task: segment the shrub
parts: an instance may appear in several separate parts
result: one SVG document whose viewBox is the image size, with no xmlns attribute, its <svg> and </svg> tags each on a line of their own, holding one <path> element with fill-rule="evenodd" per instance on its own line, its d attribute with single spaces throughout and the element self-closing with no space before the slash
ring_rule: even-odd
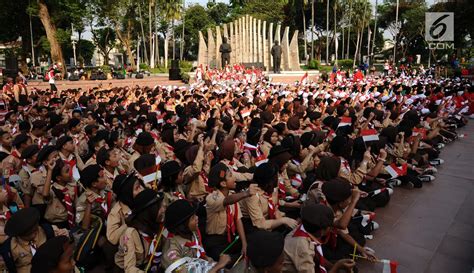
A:
<svg viewBox="0 0 474 273">
<path fill-rule="evenodd" d="M 314 59 L 313 59 L 309 61 L 308 66 L 309 69 L 319 69 L 320 67 L 320 62 L 318 60 Z"/>
<path fill-rule="evenodd" d="M 340 59 L 342 60 L 338 60 L 337 63 L 339 68 L 349 69 L 353 68 L 353 59 Z"/>
<path fill-rule="evenodd" d="M 190 79 L 190 77 L 188 73 L 187 72 L 183 72 L 183 70 L 180 75 L 181 77 L 181 81 L 182 79 L 183 83 L 188 84 Z"/>
</svg>

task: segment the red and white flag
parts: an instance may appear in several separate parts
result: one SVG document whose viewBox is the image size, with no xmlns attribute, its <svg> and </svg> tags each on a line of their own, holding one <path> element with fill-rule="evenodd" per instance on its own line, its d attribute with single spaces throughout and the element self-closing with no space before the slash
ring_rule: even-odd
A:
<svg viewBox="0 0 474 273">
<path fill-rule="evenodd" d="M 381 259 L 383 260 L 379 260 L 383 263 L 383 269 L 382 273 L 396 273 L 397 271 L 397 269 L 398 263 L 395 261 L 385 259 Z"/>
<path fill-rule="evenodd" d="M 371 192 L 369 192 L 370 197 L 371 196 L 374 196 L 379 194 L 383 192 L 388 192 L 390 196 L 393 192 L 393 189 L 384 187 L 385 188 L 382 188 L 375 190 Z"/>
<path fill-rule="evenodd" d="M 370 213 L 368 214 L 364 214 L 362 217 L 361 225 L 364 227 L 368 225 L 369 223 L 375 219 L 375 215 L 377 214 L 373 213 Z"/>
<path fill-rule="evenodd" d="M 143 182 L 146 184 L 156 181 L 158 181 L 161 179 L 161 175 L 160 166 L 161 158 L 158 154 L 155 159 L 155 166 L 153 166 L 153 167 L 143 171 L 144 175 L 143 176 Z"/>
<path fill-rule="evenodd" d="M 245 109 L 240 112 L 242 117 L 242 118 L 246 118 L 246 117 L 250 116 L 251 111 L 247 109 Z"/>
<path fill-rule="evenodd" d="M 308 76 L 308 72 L 306 72 L 302 77 L 300 81 L 300 85 L 304 85 L 308 84 L 308 80 L 309 80 Z"/>
<path fill-rule="evenodd" d="M 371 141 L 375 141 L 379 140 L 379 136 L 377 130 L 373 129 L 366 129 L 361 131 L 361 135 L 365 143 L 366 142 Z"/>
<path fill-rule="evenodd" d="M 352 124 L 352 119 L 349 117 L 342 117 L 338 125 L 338 129 L 340 127 L 347 126 L 351 126 Z"/>
<path fill-rule="evenodd" d="M 407 165 L 406 163 L 399 167 L 394 163 L 392 163 L 392 164 L 385 167 L 385 170 L 390 174 L 392 178 L 397 178 L 397 177 L 406 175 L 407 171 Z"/>
</svg>

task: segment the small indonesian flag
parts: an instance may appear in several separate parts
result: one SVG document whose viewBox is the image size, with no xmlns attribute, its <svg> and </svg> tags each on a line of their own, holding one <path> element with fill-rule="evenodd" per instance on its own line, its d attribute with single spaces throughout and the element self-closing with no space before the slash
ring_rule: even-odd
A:
<svg viewBox="0 0 474 273">
<path fill-rule="evenodd" d="M 249 109 L 245 109 L 240 112 L 242 117 L 242 118 L 246 118 L 246 117 L 250 116 L 251 111 Z"/>
<path fill-rule="evenodd" d="M 375 215 L 377 214 L 373 213 L 370 213 L 368 214 L 364 214 L 362 217 L 361 225 L 364 227 L 366 227 L 369 223 L 375 219 Z"/>
<path fill-rule="evenodd" d="M 306 72 L 302 77 L 300 81 L 300 85 L 306 85 L 308 82 L 308 72 Z"/>
<path fill-rule="evenodd" d="M 334 138 L 336 135 L 335 131 L 331 129 L 328 133 L 328 137 Z"/>
<path fill-rule="evenodd" d="M 147 170 L 143 171 L 145 173 L 143 177 L 143 182 L 146 184 L 161 180 L 161 175 L 160 166 L 161 158 L 158 154 L 155 159 L 155 163 L 156 165 L 151 168 Z"/>
<path fill-rule="evenodd" d="M 361 131 L 361 135 L 365 143 L 366 142 L 371 141 L 375 141 L 379 140 L 379 136 L 377 130 L 373 129 L 366 129 Z"/>
<path fill-rule="evenodd" d="M 349 117 L 342 117 L 338 125 L 338 129 L 340 127 L 347 126 L 351 126 L 352 124 L 352 119 Z"/>
<path fill-rule="evenodd" d="M 399 167 L 394 163 L 393 163 L 390 165 L 385 167 L 385 170 L 390 174 L 392 178 L 397 178 L 397 177 L 406 175 L 407 171 L 407 165 L 406 163 Z"/>
<path fill-rule="evenodd" d="M 421 138 L 424 139 L 426 138 L 426 129 L 422 128 L 414 128 L 413 131 L 413 136 L 416 136 L 421 135 Z"/>
<path fill-rule="evenodd" d="M 159 115 L 157 119 L 157 123 L 159 124 L 163 124 L 164 122 L 164 118 L 165 114 L 161 114 L 163 115 Z"/>
<path fill-rule="evenodd" d="M 385 188 L 378 189 L 373 191 L 369 193 L 370 196 L 374 196 L 379 194 L 383 192 L 388 192 L 390 196 L 393 192 L 393 189 L 388 188 L 384 187 Z"/>
<path fill-rule="evenodd" d="M 252 145 L 248 143 L 244 143 L 243 147 L 245 151 L 255 151 L 257 150 L 257 146 Z"/>
<path fill-rule="evenodd" d="M 381 261 L 383 264 L 383 269 L 382 273 L 396 273 L 397 271 L 397 269 L 398 263 L 395 261 L 384 259 L 381 260 Z"/>
</svg>

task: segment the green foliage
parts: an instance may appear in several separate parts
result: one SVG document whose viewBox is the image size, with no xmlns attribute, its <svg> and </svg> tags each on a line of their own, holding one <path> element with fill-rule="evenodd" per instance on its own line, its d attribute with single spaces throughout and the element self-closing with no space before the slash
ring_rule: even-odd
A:
<svg viewBox="0 0 474 273">
<path fill-rule="evenodd" d="M 187 84 L 188 82 L 189 84 L 190 77 L 188 73 L 186 72 L 181 71 L 180 75 L 183 82 Z"/>
<path fill-rule="evenodd" d="M 140 63 L 139 68 L 140 66 L 140 70 L 149 70 L 149 68 L 148 64 L 144 63 Z"/>
<path fill-rule="evenodd" d="M 353 66 L 353 59 L 342 59 L 337 61 L 338 67 L 345 69 L 352 68 Z"/>
<path fill-rule="evenodd" d="M 107 74 L 107 73 L 111 73 L 111 69 L 109 65 L 103 65 L 100 67 L 103 72 Z"/>
<path fill-rule="evenodd" d="M 285 9 L 286 1 L 282 0 L 247 0 L 244 5 L 241 9 L 237 10 L 237 15 L 243 15 L 248 14 L 252 16 L 257 19 L 265 20 L 269 23 L 277 23 L 285 21 L 286 16 L 285 13 Z"/>
<path fill-rule="evenodd" d="M 318 60 L 314 59 L 313 59 L 309 61 L 308 66 L 309 69 L 319 69 L 320 67 L 320 62 Z"/>
</svg>

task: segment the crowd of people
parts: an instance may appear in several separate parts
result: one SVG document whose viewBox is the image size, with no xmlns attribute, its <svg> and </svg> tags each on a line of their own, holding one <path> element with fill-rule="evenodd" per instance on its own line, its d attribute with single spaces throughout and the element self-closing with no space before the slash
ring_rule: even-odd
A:
<svg viewBox="0 0 474 273">
<path fill-rule="evenodd" d="M 375 211 L 389 203 L 391 194 L 401 187 L 415 190 L 435 181 L 437 170 L 443 163 L 440 154 L 443 148 L 461 136 L 455 130 L 465 125 L 474 112 L 473 89 L 469 82 L 456 78 L 435 79 L 424 75 L 353 77 L 340 76 L 325 80 L 306 77 L 303 81 L 290 84 L 274 83 L 262 73 L 234 66 L 221 71 L 201 71 L 196 82 L 188 86 L 135 86 L 115 88 L 69 89 L 63 91 L 30 89 L 18 78 L 4 86 L 0 98 L 2 125 L 0 132 L 1 187 L 0 196 L 0 268 L 12 272 L 72 272 L 100 267 L 106 272 L 336 272 L 358 271 L 353 255 L 374 261 L 378 259 L 376 251 L 367 246 L 367 241 L 380 226 L 374 221 Z"/>
</svg>

